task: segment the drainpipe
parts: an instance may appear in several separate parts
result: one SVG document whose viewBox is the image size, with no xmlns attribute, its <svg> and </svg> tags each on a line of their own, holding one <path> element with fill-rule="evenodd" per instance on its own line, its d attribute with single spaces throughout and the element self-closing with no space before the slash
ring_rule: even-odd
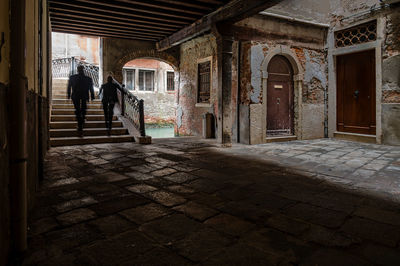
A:
<svg viewBox="0 0 400 266">
<path fill-rule="evenodd" d="M 8 98 L 9 102 L 8 106 L 10 143 L 9 147 L 10 163 L 10 183 L 11 225 L 11 231 L 12 247 L 15 253 L 19 253 L 27 249 L 27 244 L 27 155 L 26 134 L 27 130 L 26 105 L 26 89 L 27 81 L 25 75 L 25 0 L 14 0 L 10 1 L 11 7 L 11 31 L 10 46 L 12 47 L 10 53 L 10 88 Z"/>
</svg>

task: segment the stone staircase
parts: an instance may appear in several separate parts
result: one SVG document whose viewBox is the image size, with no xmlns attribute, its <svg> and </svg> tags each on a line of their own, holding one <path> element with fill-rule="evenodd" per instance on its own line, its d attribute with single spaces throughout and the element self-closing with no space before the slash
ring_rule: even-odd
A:
<svg viewBox="0 0 400 266">
<path fill-rule="evenodd" d="M 67 100 L 67 84 L 68 80 L 64 79 L 53 79 L 51 116 L 50 121 L 50 146 L 57 146 L 78 145 L 91 144 L 125 142 L 130 142 L 134 141 L 134 137 L 129 134 L 128 130 L 124 126 L 117 116 L 113 116 L 113 124 L 111 134 L 110 136 L 107 135 L 107 131 L 105 127 L 104 115 L 101 102 L 99 99 L 93 101 L 88 103 L 88 108 L 86 114 L 86 120 L 83 132 L 83 137 L 78 136 L 77 127 L 77 123 L 75 118 L 74 107 L 71 100 Z"/>
</svg>

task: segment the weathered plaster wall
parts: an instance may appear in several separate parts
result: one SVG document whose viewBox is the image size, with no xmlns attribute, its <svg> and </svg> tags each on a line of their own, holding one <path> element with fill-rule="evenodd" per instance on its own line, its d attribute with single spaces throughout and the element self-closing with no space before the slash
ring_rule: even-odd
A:
<svg viewBox="0 0 400 266">
<path fill-rule="evenodd" d="M 250 119 L 250 134 L 246 134 L 245 128 L 241 128 L 241 143 L 263 143 L 263 127 L 262 122 L 264 118 L 266 105 L 263 98 L 265 94 L 263 80 L 263 71 L 262 66 L 267 57 L 283 47 L 289 52 L 284 56 L 291 57 L 289 61 L 300 66 L 292 65 L 301 84 L 294 82 L 294 93 L 295 133 L 299 139 L 319 138 L 324 136 L 324 94 L 327 88 L 327 73 L 326 54 L 324 50 L 326 34 L 327 29 L 319 27 L 297 24 L 264 16 L 255 16 L 237 24 L 248 34 L 244 35 L 252 40 L 242 42 L 241 49 L 240 84 L 240 107 L 241 121 Z M 250 104 L 250 118 L 247 118 L 247 108 Z M 247 36 L 251 30 L 255 36 Z M 245 140 L 244 136 L 250 136 L 249 140 Z M 305 70 L 300 74 L 297 69 Z M 239 39 L 242 34 L 237 34 Z"/>
<path fill-rule="evenodd" d="M 202 136 L 202 121 L 204 113 L 212 113 L 217 118 L 217 85 L 217 46 L 215 37 L 212 35 L 207 35 L 192 40 L 181 45 L 180 80 L 179 100 L 177 114 L 177 133 L 180 135 L 187 135 Z M 212 69 L 211 96 L 210 105 L 196 105 L 197 101 L 197 61 L 208 57 L 212 57 Z"/>
<path fill-rule="evenodd" d="M 398 7 L 385 16 L 386 26 L 386 34 L 383 45 L 382 64 L 382 140 L 384 144 L 400 145 L 400 7 Z"/>
<path fill-rule="evenodd" d="M 264 11 L 268 12 L 281 15 L 288 16 L 299 19 L 313 22 L 322 23 L 328 23 L 329 19 L 328 15 L 330 10 L 330 0 L 320 0 L 316 1 L 304 0 L 284 0 L 272 7 Z"/>
<path fill-rule="evenodd" d="M 81 60 L 85 60 L 86 62 L 94 64 L 99 65 L 100 60 L 99 55 L 100 57 L 99 50 L 100 38 L 96 37 L 92 37 L 70 34 L 52 32 L 52 59 L 62 58 L 75 57 Z"/>
</svg>

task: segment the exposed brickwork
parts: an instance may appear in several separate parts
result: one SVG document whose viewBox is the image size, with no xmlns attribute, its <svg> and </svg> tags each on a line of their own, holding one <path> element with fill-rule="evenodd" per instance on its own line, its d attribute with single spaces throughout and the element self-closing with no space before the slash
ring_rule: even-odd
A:
<svg viewBox="0 0 400 266">
<path fill-rule="evenodd" d="M 182 110 L 182 114 L 178 111 L 177 119 L 178 121 L 178 131 L 179 135 L 194 135 L 198 136 L 202 135 L 202 123 L 203 115 L 208 112 L 213 114 L 217 117 L 217 64 L 217 50 L 215 37 L 211 35 L 207 35 L 193 40 L 186 43 L 181 46 L 180 79 L 179 103 L 178 108 Z M 197 61 L 208 57 L 212 57 L 211 84 L 211 92 L 210 107 L 196 107 L 197 99 Z"/>
</svg>

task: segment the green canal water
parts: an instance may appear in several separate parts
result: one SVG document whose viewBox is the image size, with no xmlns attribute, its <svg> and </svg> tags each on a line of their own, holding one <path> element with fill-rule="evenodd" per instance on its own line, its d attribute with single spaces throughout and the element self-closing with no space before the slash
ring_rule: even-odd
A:
<svg viewBox="0 0 400 266">
<path fill-rule="evenodd" d="M 156 126 L 147 124 L 145 125 L 146 135 L 153 137 L 151 138 L 171 138 L 175 137 L 174 134 L 174 125 L 159 127 Z"/>
</svg>

